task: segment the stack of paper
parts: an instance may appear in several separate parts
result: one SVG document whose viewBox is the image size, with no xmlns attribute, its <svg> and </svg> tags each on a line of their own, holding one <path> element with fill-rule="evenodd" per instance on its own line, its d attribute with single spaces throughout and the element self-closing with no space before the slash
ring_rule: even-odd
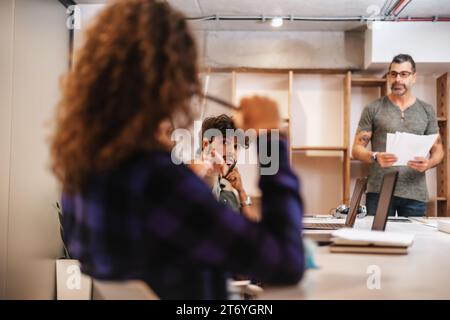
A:
<svg viewBox="0 0 450 320">
<path fill-rule="evenodd" d="M 408 234 L 379 231 L 364 230 L 345 228 L 337 230 L 332 233 L 333 239 L 333 243 L 330 247 L 330 252 L 347 253 L 372 253 L 395 254 L 406 254 L 408 249 L 412 244 L 414 239 L 414 235 Z"/>
<path fill-rule="evenodd" d="M 425 135 L 417 135 L 408 133 L 400 132 L 396 132 L 395 134 L 387 133 L 386 150 L 387 153 L 391 153 L 397 156 L 398 161 L 394 163 L 394 166 L 406 166 L 408 161 L 412 160 L 416 157 L 427 157 L 431 148 L 435 142 L 439 134 Z"/>
</svg>

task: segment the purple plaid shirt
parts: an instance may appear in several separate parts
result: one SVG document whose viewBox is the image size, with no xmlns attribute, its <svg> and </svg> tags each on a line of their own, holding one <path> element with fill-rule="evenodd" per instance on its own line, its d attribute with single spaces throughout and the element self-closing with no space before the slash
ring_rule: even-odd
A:
<svg viewBox="0 0 450 320">
<path fill-rule="evenodd" d="M 277 175 L 261 177 L 259 184 L 262 191 L 262 219 L 259 224 L 253 223 L 216 201 L 207 185 L 184 165 L 176 165 L 172 162 L 170 152 L 154 151 L 132 157 L 113 170 L 92 176 L 81 193 L 74 195 L 64 194 L 62 200 L 63 214 L 64 240 L 72 257 L 81 261 L 83 272 L 95 278 L 113 280 L 142 279 L 163 299 L 227 299 L 226 280 L 230 274 L 246 274 L 267 283 L 278 284 L 293 284 L 301 279 L 304 269 L 304 255 L 301 236 L 302 203 L 299 194 L 299 181 L 289 167 L 286 142 L 280 139 L 280 166 Z"/>
</svg>

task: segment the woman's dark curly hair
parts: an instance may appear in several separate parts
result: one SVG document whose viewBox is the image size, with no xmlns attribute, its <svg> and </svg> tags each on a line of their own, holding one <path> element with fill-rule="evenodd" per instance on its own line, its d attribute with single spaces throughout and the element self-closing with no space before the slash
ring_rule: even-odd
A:
<svg viewBox="0 0 450 320">
<path fill-rule="evenodd" d="M 188 104 L 194 92 L 200 92 L 197 65 L 197 52 L 195 43 L 183 15 L 171 9 L 167 3 L 154 0 L 119 0 L 110 4 L 101 12 L 93 25 L 87 30 L 85 44 L 77 53 L 74 66 L 65 76 L 62 83 L 63 94 L 58 106 L 56 116 L 56 129 L 51 142 L 52 170 L 67 192 L 75 192 L 80 190 L 90 174 L 113 168 L 135 153 L 160 147 L 154 138 L 155 132 L 162 120 L 170 119 L 175 115 L 183 115 L 186 123 L 191 122 L 194 116 Z"/>
</svg>

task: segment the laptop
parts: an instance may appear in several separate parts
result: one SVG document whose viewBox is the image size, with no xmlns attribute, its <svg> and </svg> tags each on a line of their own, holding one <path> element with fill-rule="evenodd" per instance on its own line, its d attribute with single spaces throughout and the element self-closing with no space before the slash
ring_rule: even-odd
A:
<svg viewBox="0 0 450 320">
<path fill-rule="evenodd" d="M 377 210 L 374 218 L 372 226 L 372 230 L 384 231 L 387 223 L 389 211 L 396 185 L 398 177 L 398 171 L 396 171 L 385 174 L 383 178 L 381 189 L 377 206 Z"/>
<path fill-rule="evenodd" d="M 363 177 L 357 179 L 351 199 L 349 210 L 345 222 L 341 220 L 330 218 L 323 219 L 311 218 L 303 218 L 303 229 L 328 230 L 335 230 L 346 227 L 352 228 L 355 222 L 358 211 L 359 205 L 366 186 L 367 181 L 367 177 Z"/>
</svg>

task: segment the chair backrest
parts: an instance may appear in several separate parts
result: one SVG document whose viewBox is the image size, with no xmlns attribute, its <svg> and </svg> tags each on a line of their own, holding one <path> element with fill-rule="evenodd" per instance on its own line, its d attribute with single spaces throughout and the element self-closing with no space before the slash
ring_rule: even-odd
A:
<svg viewBox="0 0 450 320">
<path fill-rule="evenodd" d="M 145 282 L 136 280 L 130 281 L 107 281 L 93 279 L 93 300 L 159 300 L 159 298 L 149 287 Z"/>
</svg>

